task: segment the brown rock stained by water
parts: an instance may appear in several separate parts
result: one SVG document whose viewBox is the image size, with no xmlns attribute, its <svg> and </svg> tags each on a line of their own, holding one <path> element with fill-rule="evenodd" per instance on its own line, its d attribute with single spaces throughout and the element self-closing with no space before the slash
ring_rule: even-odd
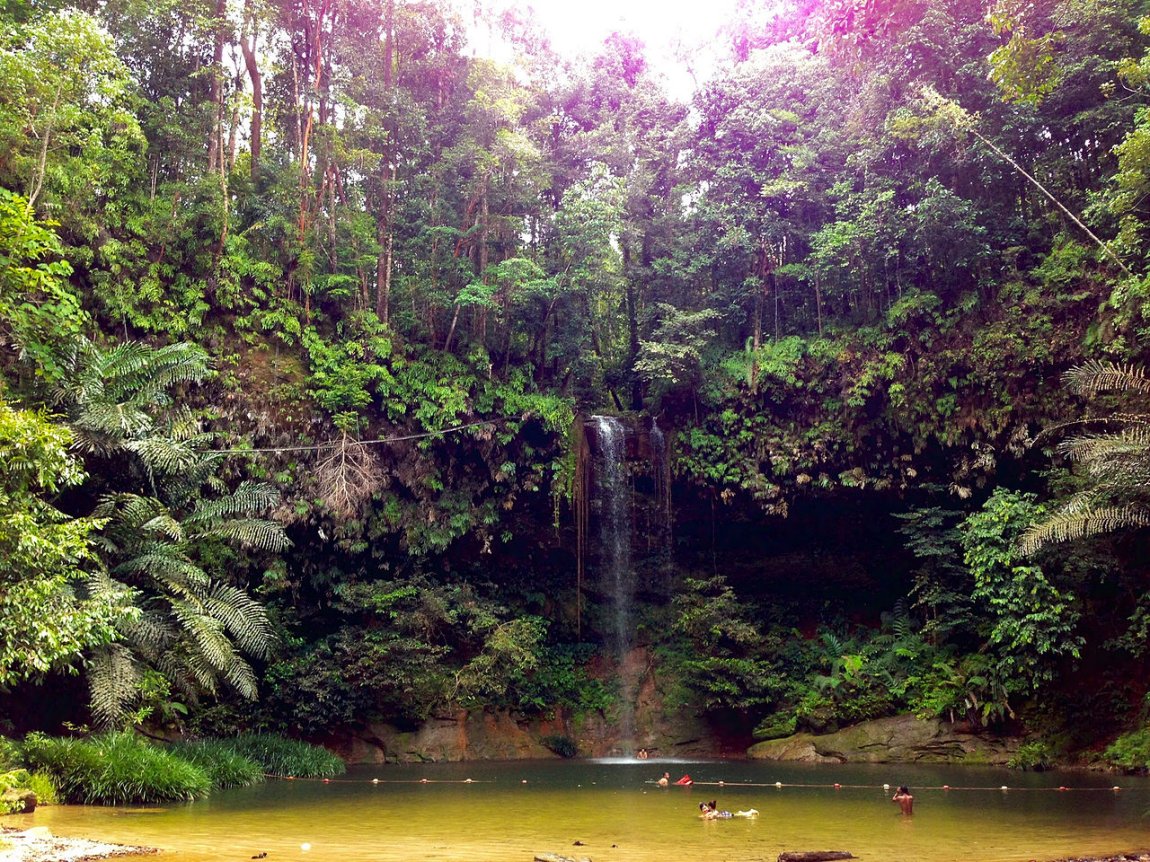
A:
<svg viewBox="0 0 1150 862">
<path fill-rule="evenodd" d="M 1004 765 L 1018 748 L 1019 739 L 987 737 L 961 731 L 957 725 L 937 720 L 920 720 L 910 714 L 865 722 L 825 735 L 800 733 L 784 738 L 757 743 L 747 751 L 752 759 L 822 763 L 958 763 L 972 765 Z"/>
</svg>

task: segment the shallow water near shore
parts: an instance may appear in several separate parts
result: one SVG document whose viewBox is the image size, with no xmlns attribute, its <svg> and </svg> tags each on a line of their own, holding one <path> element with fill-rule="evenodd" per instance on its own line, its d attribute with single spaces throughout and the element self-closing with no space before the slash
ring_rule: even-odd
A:
<svg viewBox="0 0 1150 862">
<path fill-rule="evenodd" d="M 665 862 L 668 858 L 704 862 L 772 860 L 783 850 L 848 850 L 861 859 L 888 862 L 1017 862 L 1150 849 L 1150 783 L 1146 779 L 1074 772 L 1032 774 L 993 769 L 892 765 L 817 766 L 736 761 L 649 760 L 513 762 L 357 767 L 333 782 L 272 780 L 265 785 L 222 792 L 198 803 L 130 808 L 55 806 L 5 819 L 6 826 L 47 826 L 54 834 L 159 847 L 170 862 L 225 862 L 266 854 L 267 862 L 519 862 L 530 862 L 536 852 L 550 852 L 602 862 Z M 757 818 L 705 822 L 696 818 L 698 802 L 713 799 L 728 810 L 758 809 Z M 908 784 L 915 796 L 913 817 L 903 817 L 889 798 L 898 784 Z M 659 789 L 653 782 L 666 770 L 673 780 L 688 772 L 696 785 Z"/>
</svg>

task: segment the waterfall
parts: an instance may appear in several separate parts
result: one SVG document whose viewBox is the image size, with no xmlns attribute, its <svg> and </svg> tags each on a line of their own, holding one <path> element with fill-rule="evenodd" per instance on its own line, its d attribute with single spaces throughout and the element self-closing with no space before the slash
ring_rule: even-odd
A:
<svg viewBox="0 0 1150 862">
<path fill-rule="evenodd" d="M 621 681 L 619 727 L 620 740 L 626 749 L 632 744 L 634 733 L 634 694 L 625 683 L 624 665 L 632 644 L 632 605 L 635 588 L 635 579 L 631 556 L 631 489 L 625 461 L 626 428 L 616 417 L 594 416 L 601 455 L 594 464 L 597 492 L 602 586 L 611 603 L 610 642 L 619 665 Z"/>
<path fill-rule="evenodd" d="M 595 466 L 600 507 L 599 532 L 602 561 L 603 585 L 613 604 L 612 629 L 612 644 L 618 657 L 624 656 L 631 644 L 631 616 L 634 582 L 631 555 L 631 499 L 629 482 L 625 462 L 625 427 L 618 418 L 594 415 L 602 455 Z"/>
</svg>

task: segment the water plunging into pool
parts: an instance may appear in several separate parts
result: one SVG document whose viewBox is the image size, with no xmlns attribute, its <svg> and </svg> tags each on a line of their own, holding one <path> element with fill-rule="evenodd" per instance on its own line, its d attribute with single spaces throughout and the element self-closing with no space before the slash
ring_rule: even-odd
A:
<svg viewBox="0 0 1150 862">
<path fill-rule="evenodd" d="M 611 604 L 611 646 L 619 668 L 623 668 L 632 643 L 632 606 L 635 588 L 635 582 L 631 551 L 632 520 L 631 515 L 631 490 L 626 465 L 626 427 L 618 418 L 594 415 L 600 452 L 594 466 L 596 508 L 598 512 L 602 587 Z M 618 735 L 625 752 L 633 749 L 634 727 L 633 691 L 627 690 L 626 677 L 620 675 L 622 689 L 619 699 Z"/>
</svg>

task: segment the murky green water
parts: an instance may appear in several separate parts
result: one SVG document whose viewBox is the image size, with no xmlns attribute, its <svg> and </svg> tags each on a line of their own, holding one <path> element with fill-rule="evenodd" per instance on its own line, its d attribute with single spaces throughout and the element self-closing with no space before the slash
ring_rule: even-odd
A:
<svg viewBox="0 0 1150 862">
<path fill-rule="evenodd" d="M 999 770 L 896 766 L 801 766 L 741 762 L 681 762 L 653 760 L 622 762 L 475 763 L 357 768 L 337 782 L 277 781 L 258 787 L 226 792 L 194 804 L 137 809 L 60 806 L 5 820 L 7 826 L 48 826 L 54 833 L 162 847 L 172 862 L 224 862 L 267 853 L 267 862 L 398 862 L 403 859 L 450 862 L 529 862 L 537 851 L 589 857 L 596 862 L 703 862 L 773 860 L 784 850 L 843 849 L 875 862 L 1009 862 L 1150 848 L 1150 782 L 1122 777 L 1117 794 L 1112 776 L 1073 773 L 1029 774 Z M 698 802 L 714 797 L 729 810 L 757 808 L 757 819 L 704 822 L 696 818 Z M 902 817 L 882 784 L 909 784 L 916 798 L 913 818 Z M 653 783 L 664 770 L 714 784 L 660 789 Z"/>
</svg>

